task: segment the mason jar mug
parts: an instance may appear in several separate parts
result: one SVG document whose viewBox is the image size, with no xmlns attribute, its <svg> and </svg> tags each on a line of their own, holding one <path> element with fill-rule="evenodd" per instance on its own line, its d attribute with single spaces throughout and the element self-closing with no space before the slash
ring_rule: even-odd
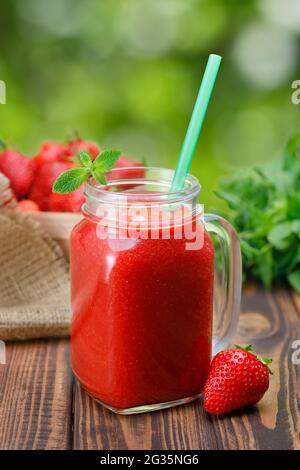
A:
<svg viewBox="0 0 300 470">
<path fill-rule="evenodd" d="M 113 170 L 107 174 L 107 184 L 103 186 L 90 179 L 85 188 L 86 201 L 83 207 L 84 219 L 73 229 L 70 248 L 72 316 L 71 333 L 71 358 L 74 374 L 87 392 L 111 411 L 126 414 L 150 411 L 186 403 L 198 398 L 202 392 L 207 377 L 212 356 L 229 344 L 236 329 L 240 304 L 241 278 L 241 260 L 239 242 L 235 231 L 227 221 L 213 214 L 204 214 L 202 206 L 198 202 L 200 186 L 196 178 L 188 175 L 183 191 L 170 193 L 173 170 L 137 167 Z M 218 264 L 214 258 L 218 250 Z"/>
</svg>

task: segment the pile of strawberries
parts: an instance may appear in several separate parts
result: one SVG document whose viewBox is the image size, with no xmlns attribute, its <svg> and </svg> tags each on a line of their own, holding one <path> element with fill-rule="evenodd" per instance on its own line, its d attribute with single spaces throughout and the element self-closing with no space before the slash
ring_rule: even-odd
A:
<svg viewBox="0 0 300 470">
<path fill-rule="evenodd" d="M 60 194 L 52 192 L 52 186 L 57 177 L 63 172 L 75 166 L 75 157 L 81 151 L 87 151 L 93 159 L 99 155 L 100 149 L 98 145 L 80 138 L 76 138 L 66 144 L 51 142 L 42 143 L 36 156 L 29 158 L 14 149 L 6 148 L 0 152 L 0 171 L 9 178 L 11 187 L 18 201 L 18 206 L 20 210 L 29 212 L 36 211 L 73 212 L 79 212 L 84 200 L 83 191 L 83 187 L 69 194 Z M 114 167 L 121 168 L 138 164 L 129 160 L 122 155 Z"/>
</svg>

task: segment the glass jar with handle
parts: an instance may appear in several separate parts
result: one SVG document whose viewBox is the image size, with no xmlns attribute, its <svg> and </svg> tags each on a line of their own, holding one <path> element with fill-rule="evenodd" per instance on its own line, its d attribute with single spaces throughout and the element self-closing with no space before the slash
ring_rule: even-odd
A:
<svg viewBox="0 0 300 470">
<path fill-rule="evenodd" d="M 108 184 L 103 186 L 90 179 L 86 186 L 86 202 L 83 208 L 84 219 L 74 228 L 71 238 L 71 294 L 72 302 L 71 349 L 73 371 L 81 384 L 95 399 L 114 412 L 126 414 L 150 411 L 186 403 L 199 398 L 207 377 L 212 355 L 229 344 L 236 329 L 240 304 L 241 280 L 241 259 L 238 237 L 229 223 L 216 215 L 205 214 L 198 202 L 200 187 L 198 180 L 189 174 L 181 191 L 169 193 L 174 172 L 166 169 L 137 167 L 112 170 L 107 174 Z M 212 236 L 219 238 L 222 267 L 221 275 L 215 276 L 215 252 Z M 221 280 L 214 290 L 215 280 Z"/>
</svg>

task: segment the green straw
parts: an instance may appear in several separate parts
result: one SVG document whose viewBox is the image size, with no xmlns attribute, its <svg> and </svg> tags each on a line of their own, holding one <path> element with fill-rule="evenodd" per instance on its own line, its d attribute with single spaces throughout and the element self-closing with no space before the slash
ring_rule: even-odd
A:
<svg viewBox="0 0 300 470">
<path fill-rule="evenodd" d="M 221 61 L 221 56 L 212 54 L 209 57 L 203 77 L 192 115 L 181 151 L 179 159 L 175 172 L 171 187 L 171 192 L 179 191 L 183 189 L 186 177 L 188 174 L 190 166 L 206 113 L 207 108 L 209 103 Z"/>
</svg>

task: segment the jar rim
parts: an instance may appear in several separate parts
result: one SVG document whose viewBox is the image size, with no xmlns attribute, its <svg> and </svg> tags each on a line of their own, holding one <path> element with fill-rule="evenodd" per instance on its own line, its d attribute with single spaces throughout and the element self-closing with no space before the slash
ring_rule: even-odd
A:
<svg viewBox="0 0 300 470">
<path fill-rule="evenodd" d="M 146 202 L 151 194 L 151 202 L 158 203 L 166 203 L 169 199 L 171 203 L 180 202 L 184 202 L 193 199 L 198 196 L 201 190 L 201 186 L 197 178 L 189 174 L 187 175 L 183 189 L 173 192 L 169 191 L 175 171 L 171 169 L 152 166 L 148 167 L 140 166 L 133 166 L 131 167 L 116 168 L 105 173 L 107 184 L 103 185 L 97 182 L 91 176 L 87 181 L 85 189 L 85 194 L 87 198 L 91 198 L 95 200 L 113 203 L 119 203 L 121 198 L 125 196 L 128 201 L 133 200 L 138 196 L 140 202 Z M 156 193 L 143 191 L 135 189 L 129 191 L 125 189 L 130 185 L 135 185 L 136 187 L 145 186 L 148 184 L 157 185 L 165 187 L 166 191 L 159 191 Z M 122 175 L 131 174 L 132 177 L 122 177 Z M 151 178 L 147 179 L 147 174 L 150 174 Z M 111 189 L 114 187 L 119 189 L 111 191 Z M 133 177 L 135 172 L 139 177 Z M 125 190 L 120 189 L 123 185 Z"/>
</svg>

